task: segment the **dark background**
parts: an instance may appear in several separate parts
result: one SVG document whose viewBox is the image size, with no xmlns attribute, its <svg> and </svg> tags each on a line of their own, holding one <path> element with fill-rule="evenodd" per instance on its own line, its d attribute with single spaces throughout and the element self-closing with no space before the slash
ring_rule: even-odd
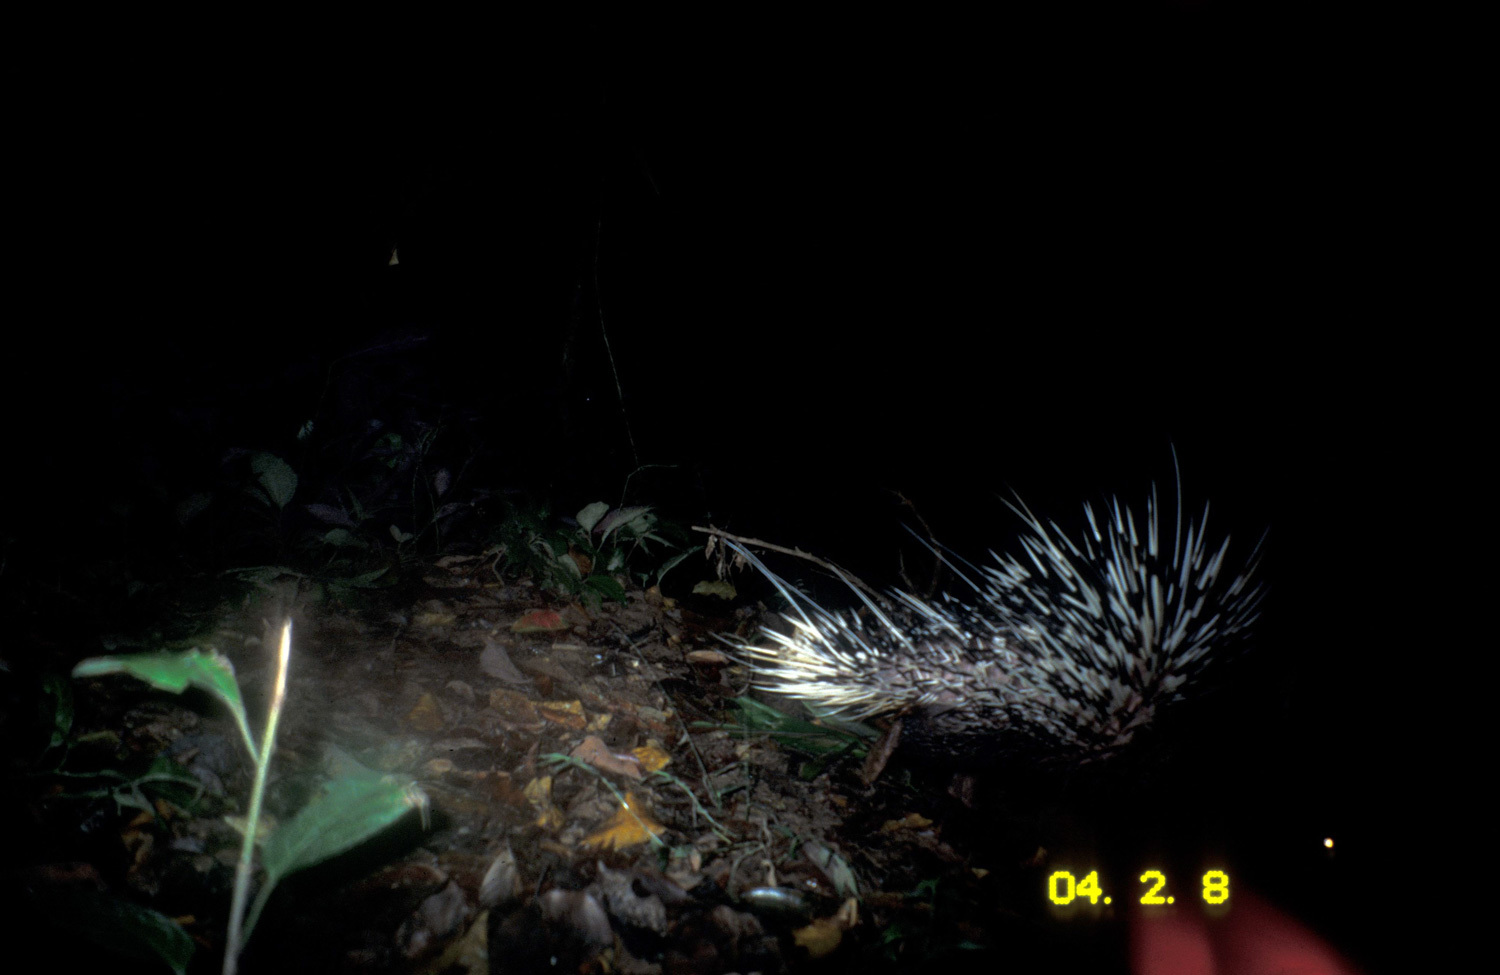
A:
<svg viewBox="0 0 1500 975">
<path fill-rule="evenodd" d="M 1175 453 L 1189 510 L 1213 499 L 1212 522 L 1241 556 L 1269 529 L 1262 663 L 1246 679 L 1267 696 L 1263 722 L 1233 756 L 1274 755 L 1263 799 L 1373 840 L 1379 777 L 1403 729 L 1378 711 L 1406 625 L 1389 596 L 1391 545 L 1429 530 L 1401 498 L 1441 457 L 1418 422 L 1447 395 L 1429 357 L 1447 352 L 1417 311 L 1427 286 L 1411 243 L 1424 192 L 1394 118 L 1410 110 L 1401 50 L 1365 44 L 1369 22 L 1325 11 L 1203 4 L 1021 10 L 979 18 L 721 12 L 695 19 L 609 13 L 487 24 L 292 27 L 195 24 L 189 43 L 13 43 L 7 77 L 7 504 L 10 536 L 87 559 L 91 509 L 193 488 L 232 446 L 285 452 L 302 422 L 328 409 L 329 371 L 352 355 L 371 366 L 343 409 L 378 414 L 399 398 L 471 418 L 508 460 L 483 472 L 498 485 L 546 493 L 566 512 L 593 500 L 628 501 L 826 554 L 886 582 L 911 502 L 939 536 L 967 555 L 1010 547 L 1017 525 L 996 496 L 1016 491 L 1041 514 L 1076 529 L 1080 502 L 1116 494 L 1138 506 L 1155 480 L 1171 505 Z"/>
<path fill-rule="evenodd" d="M 1367 123 L 1387 106 L 1388 72 L 1356 62 L 1357 28 L 1215 5 L 1163 5 L 1098 12 L 1076 6 L 966 20 L 708 18 L 703 23 L 582 15 L 529 23 L 413 28 L 396 36 L 252 38 L 224 28 L 176 48 L 22 52 L 10 75 L 13 234 L 7 238 L 28 404 L 47 394 L 31 446 L 61 465 L 45 494 L 141 437 L 170 465 L 182 446 L 267 448 L 316 412 L 331 361 L 396 340 L 428 399 L 475 407 L 530 453 L 499 477 L 567 495 L 613 497 L 639 463 L 681 465 L 637 480 L 640 500 L 744 519 L 748 503 L 826 523 L 838 507 L 863 512 L 867 493 L 900 490 L 932 516 L 996 511 L 995 491 L 1067 503 L 1168 481 L 1175 444 L 1191 499 L 1213 498 L 1249 534 L 1303 509 L 1333 454 L 1360 451 L 1400 393 L 1376 318 L 1398 317 L 1413 288 L 1391 253 L 1408 203 L 1389 192 L 1390 166 Z M 98 440 L 60 450 L 55 429 Z"/>
</svg>

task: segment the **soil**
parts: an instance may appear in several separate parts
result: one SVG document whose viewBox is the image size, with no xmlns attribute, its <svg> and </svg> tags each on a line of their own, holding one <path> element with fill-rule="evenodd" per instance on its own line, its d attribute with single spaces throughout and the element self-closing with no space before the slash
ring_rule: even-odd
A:
<svg viewBox="0 0 1500 975">
<path fill-rule="evenodd" d="M 287 879 L 275 892 L 240 961 L 242 972 L 459 973 L 549 971 L 642 972 L 998 970 L 1030 970 L 1062 957 L 1110 971 L 1122 944 L 1115 924 L 1049 925 L 1038 903 L 1050 868 L 1041 813 L 1000 799 L 974 806 L 969 779 L 895 760 L 871 786 L 862 782 L 857 754 L 819 765 L 784 746 L 792 738 L 747 730 L 733 701 L 747 691 L 747 676 L 713 634 L 759 626 L 759 616 L 676 604 L 654 591 L 630 591 L 627 602 L 589 606 L 498 578 L 479 561 L 459 559 L 436 567 L 394 606 L 313 601 L 293 581 L 205 620 L 199 646 L 216 648 L 234 663 L 256 732 L 274 677 L 274 636 L 284 615 L 295 620 L 288 698 L 270 770 L 266 812 L 285 819 L 319 792 L 334 757 L 416 782 L 429 802 L 367 844 Z M 56 780 L 35 779 L 24 804 L 7 803 L 8 832 L 30 837 L 6 885 L 29 894 L 6 910 L 64 971 L 81 964 L 133 972 L 118 954 L 99 954 L 63 895 L 83 891 L 124 898 L 174 918 L 197 944 L 190 971 L 218 971 L 240 837 L 228 819 L 243 812 L 254 774 L 233 722 L 205 696 L 173 696 L 119 677 L 76 681 L 76 737 L 101 749 L 109 765 L 164 754 L 202 784 L 196 803 L 158 799 L 145 810 L 65 796 Z"/>
</svg>

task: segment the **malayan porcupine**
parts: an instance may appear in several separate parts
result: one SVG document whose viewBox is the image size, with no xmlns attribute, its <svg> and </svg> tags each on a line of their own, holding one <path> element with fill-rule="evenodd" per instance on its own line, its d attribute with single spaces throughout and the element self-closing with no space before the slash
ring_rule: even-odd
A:
<svg viewBox="0 0 1500 975">
<path fill-rule="evenodd" d="M 978 764 L 1002 754 L 1025 752 L 1042 762 L 1079 765 L 1112 756 L 1153 720 L 1161 707 L 1182 698 L 1212 655 L 1225 656 L 1242 643 L 1257 614 L 1264 589 L 1252 580 L 1262 552 L 1258 543 L 1242 570 L 1225 579 L 1228 537 L 1211 549 L 1206 532 L 1208 509 L 1184 531 L 1180 499 L 1169 539 L 1160 533 L 1158 500 L 1153 486 L 1143 522 L 1116 499 L 1107 503 L 1101 520 L 1090 503 L 1083 506 L 1088 529 L 1075 539 L 1051 522 L 1045 524 L 1020 502 L 1009 505 L 1024 522 L 1023 557 L 993 554 L 994 563 L 982 569 L 936 553 L 969 588 L 971 600 L 945 593 L 931 602 L 898 590 L 879 602 L 849 584 L 864 604 L 863 612 L 829 612 L 771 572 L 742 546 L 730 544 L 772 582 L 789 603 L 790 634 L 767 629 L 768 646 L 732 640 L 765 689 L 806 701 L 821 711 L 855 719 L 894 714 L 903 717 L 902 742 L 929 753 L 944 754 Z"/>
</svg>

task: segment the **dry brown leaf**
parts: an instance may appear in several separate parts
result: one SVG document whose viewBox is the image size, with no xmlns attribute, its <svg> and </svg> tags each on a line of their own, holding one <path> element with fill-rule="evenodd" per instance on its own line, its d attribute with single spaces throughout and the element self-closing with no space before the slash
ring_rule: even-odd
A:
<svg viewBox="0 0 1500 975">
<path fill-rule="evenodd" d="M 511 626 L 511 630 L 517 633 L 540 632 L 557 632 L 569 629 L 567 624 L 556 610 L 547 609 L 530 611 L 521 617 Z"/>
<path fill-rule="evenodd" d="M 504 688 L 498 688 L 490 692 L 488 702 L 490 707 L 499 713 L 506 722 L 516 728 L 540 729 L 543 723 L 534 703 L 524 695 Z"/>
<path fill-rule="evenodd" d="M 589 735 L 569 755 L 601 770 L 633 779 L 638 781 L 642 776 L 640 765 L 636 758 L 630 754 L 625 756 L 614 754 L 598 736 Z"/>
</svg>

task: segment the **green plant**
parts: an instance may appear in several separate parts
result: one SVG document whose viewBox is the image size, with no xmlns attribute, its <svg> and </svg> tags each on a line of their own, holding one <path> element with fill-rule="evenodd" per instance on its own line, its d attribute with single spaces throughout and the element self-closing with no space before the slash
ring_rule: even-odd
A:
<svg viewBox="0 0 1500 975">
<path fill-rule="evenodd" d="M 408 418 L 409 435 L 371 419 L 355 429 L 315 438 L 310 421 L 297 435 L 304 447 L 295 466 L 278 454 L 266 451 L 231 450 L 223 462 L 222 481 L 216 491 L 197 491 L 176 504 L 177 528 L 194 532 L 210 558 L 242 558 L 252 553 L 257 560 L 290 563 L 329 579 L 359 579 L 412 562 L 420 553 L 440 553 L 455 527 L 472 522 L 480 508 L 472 491 L 459 498 L 458 487 L 472 459 L 444 443 L 445 426 Z"/>
<path fill-rule="evenodd" d="M 287 821 L 268 831 L 262 843 L 261 864 L 264 876 L 253 906 L 248 902 L 267 775 L 281 713 L 284 707 L 291 650 L 292 623 L 287 619 L 282 629 L 277 677 L 260 745 L 254 740 L 232 664 L 218 652 L 193 649 L 183 653 L 158 653 L 92 658 L 80 662 L 72 671 L 75 679 L 123 673 L 175 694 L 194 686 L 209 693 L 229 708 L 256 769 L 244 829 L 225 946 L 223 972 L 235 972 L 239 954 L 275 886 L 288 875 L 352 849 L 415 807 L 426 820 L 429 799 L 415 782 L 402 782 L 350 764 L 326 785 L 324 793 Z"/>
<path fill-rule="evenodd" d="M 47 737 L 30 778 L 48 780 L 58 787 L 47 792 L 48 802 L 111 799 L 119 810 L 128 809 L 151 813 L 155 809 L 154 799 L 162 799 L 184 809 L 192 810 L 203 794 L 203 785 L 183 767 L 166 755 L 156 755 L 147 763 L 124 761 L 98 762 L 96 745 L 118 746 L 118 735 L 109 731 L 74 734 L 75 709 L 71 686 L 64 676 L 53 672 L 42 679 L 37 710 L 37 728 Z"/>
<path fill-rule="evenodd" d="M 578 511 L 573 524 L 556 524 L 545 506 L 513 506 L 495 532 L 497 541 L 486 553 L 497 556 L 514 572 L 531 576 L 541 585 L 566 595 L 610 599 L 625 602 L 625 589 L 614 576 L 627 575 L 645 584 L 657 583 L 692 552 L 666 535 L 682 533 L 663 526 L 649 506 L 611 508 L 606 502 L 595 502 Z M 650 560 L 666 555 L 665 560 L 653 565 Z"/>
<path fill-rule="evenodd" d="M 861 760 L 868 750 L 868 743 L 877 737 L 877 732 L 868 726 L 829 715 L 822 716 L 817 723 L 794 717 L 752 698 L 743 696 L 730 701 L 739 711 L 739 723 L 726 723 L 715 726 L 702 724 L 698 727 L 716 727 L 729 733 L 744 737 L 768 735 L 783 746 L 810 756 L 812 760 L 799 766 L 799 777 L 809 782 L 846 755 Z"/>
</svg>

